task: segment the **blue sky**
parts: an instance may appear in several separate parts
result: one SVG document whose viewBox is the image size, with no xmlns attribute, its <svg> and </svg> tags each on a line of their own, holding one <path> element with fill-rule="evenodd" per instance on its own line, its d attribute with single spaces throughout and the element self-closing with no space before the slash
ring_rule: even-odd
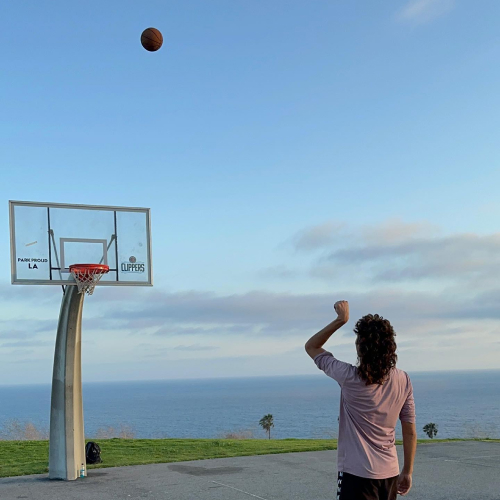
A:
<svg viewBox="0 0 500 500">
<path fill-rule="evenodd" d="M 351 303 L 351 321 L 325 345 L 340 358 L 355 364 L 353 325 L 364 314 L 377 312 L 390 319 L 397 333 L 399 366 L 407 371 L 500 368 L 499 214 L 500 46 L 498 2 L 485 0 L 478 4 L 448 0 L 312 2 L 282 1 L 93 2 L 13 2 L 0 6 L 2 87 L 0 95 L 0 195 L 4 202 L 0 256 L 4 263 L 0 284 L 0 383 L 50 382 L 60 288 L 10 286 L 7 200 L 22 200 L 151 207 L 155 288 L 99 289 L 84 305 L 83 380 L 111 380 L 304 374 L 318 371 L 302 348 L 306 340 L 334 318 L 333 303 L 344 298 Z M 164 44 L 160 51 L 148 54 L 138 42 L 143 29 L 153 26 L 163 31 Z M 82 185 L 81 177 L 98 179 L 89 190 Z"/>
</svg>

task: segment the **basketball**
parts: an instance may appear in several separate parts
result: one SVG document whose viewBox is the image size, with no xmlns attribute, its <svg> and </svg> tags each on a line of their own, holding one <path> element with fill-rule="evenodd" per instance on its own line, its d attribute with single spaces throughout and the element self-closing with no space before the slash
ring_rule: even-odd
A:
<svg viewBox="0 0 500 500">
<path fill-rule="evenodd" d="M 161 47 L 163 42 L 163 38 L 161 33 L 158 29 L 154 28 L 148 28 L 143 31 L 141 38 L 141 43 L 143 47 L 147 50 L 152 52 L 157 51 Z"/>
</svg>

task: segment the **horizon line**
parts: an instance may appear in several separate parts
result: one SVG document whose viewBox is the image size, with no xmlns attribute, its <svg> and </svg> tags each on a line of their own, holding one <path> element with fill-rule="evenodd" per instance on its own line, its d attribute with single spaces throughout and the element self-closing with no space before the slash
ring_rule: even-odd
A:
<svg viewBox="0 0 500 500">
<path fill-rule="evenodd" d="M 201 377 L 185 378 L 148 379 L 120 380 L 82 381 L 82 386 L 87 384 L 126 383 L 130 383 L 176 382 L 197 381 L 220 380 L 238 380 L 280 378 L 307 377 L 316 377 L 322 374 L 312 374 L 279 375 L 244 376 L 230 377 L 209 377 L 205 378 Z M 427 370 L 413 371 L 405 370 L 409 374 L 424 374 L 447 373 L 452 373 L 461 374 L 473 372 L 500 372 L 500 368 L 491 368 L 487 369 L 477 369 L 455 370 Z M 37 383 L 0 384 L 0 388 L 3 387 L 41 386 L 51 386 L 51 382 Z"/>
</svg>

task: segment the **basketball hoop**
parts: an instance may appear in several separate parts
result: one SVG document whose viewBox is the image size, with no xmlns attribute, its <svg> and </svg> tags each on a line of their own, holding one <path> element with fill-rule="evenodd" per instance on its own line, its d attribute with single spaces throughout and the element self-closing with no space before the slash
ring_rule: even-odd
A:
<svg viewBox="0 0 500 500">
<path fill-rule="evenodd" d="M 78 289 L 78 293 L 86 293 L 90 296 L 92 294 L 96 285 L 104 274 L 108 273 L 110 266 L 98 264 L 75 264 L 68 267 L 70 271 L 76 281 Z"/>
</svg>

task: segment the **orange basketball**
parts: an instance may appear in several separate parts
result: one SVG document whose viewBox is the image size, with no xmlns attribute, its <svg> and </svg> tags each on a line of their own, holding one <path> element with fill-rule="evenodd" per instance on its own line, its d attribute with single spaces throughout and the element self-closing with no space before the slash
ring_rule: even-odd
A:
<svg viewBox="0 0 500 500">
<path fill-rule="evenodd" d="M 163 42 L 163 38 L 161 33 L 158 29 L 154 28 L 148 28 L 143 31 L 141 37 L 141 43 L 144 48 L 149 51 L 157 51 L 161 47 Z"/>
</svg>

